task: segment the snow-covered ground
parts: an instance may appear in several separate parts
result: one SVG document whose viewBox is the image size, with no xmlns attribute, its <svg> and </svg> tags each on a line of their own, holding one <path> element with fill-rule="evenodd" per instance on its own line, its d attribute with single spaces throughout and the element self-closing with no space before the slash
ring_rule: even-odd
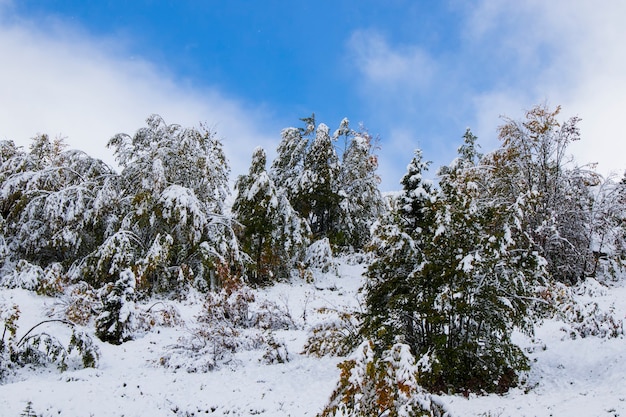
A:
<svg viewBox="0 0 626 417">
<path fill-rule="evenodd" d="M 161 366 L 159 360 L 179 338 L 188 335 L 201 305 L 199 300 L 175 303 L 186 325 L 156 328 L 142 336 L 118 346 L 98 342 L 102 354 L 98 369 L 69 370 L 62 373 L 53 367 L 21 370 L 0 386 L 0 416 L 21 416 L 29 403 L 38 416 L 190 416 L 213 415 L 314 416 L 322 410 L 335 386 L 339 373 L 336 366 L 343 358 L 316 358 L 301 354 L 310 327 L 325 318 L 318 308 L 347 306 L 353 309 L 359 309 L 359 291 L 364 266 L 340 262 L 338 276 L 331 274 L 317 274 L 313 283 L 299 282 L 278 285 L 255 293 L 257 301 L 264 299 L 272 300 L 297 323 L 297 329 L 274 332 L 284 342 L 289 352 L 289 363 L 268 365 L 261 362 L 263 351 L 253 350 L 241 352 L 219 369 L 208 373 L 190 373 Z M 454 416 L 626 416 L 626 343 L 623 338 L 571 338 L 562 329 L 564 323 L 548 320 L 538 327 L 534 341 L 519 335 L 518 342 L 531 351 L 532 368 L 527 377 L 527 385 L 500 396 L 441 396 L 449 411 Z M 5 301 L 19 304 L 22 315 L 19 322 L 18 337 L 35 324 L 46 319 L 54 300 L 23 290 L 1 290 L 0 295 Z M 624 319 L 626 312 L 626 287 L 620 285 L 595 293 L 593 300 L 606 309 L 613 305 L 615 318 Z M 41 330 L 69 339 L 70 331 L 62 324 L 51 323 L 41 326 Z"/>
</svg>

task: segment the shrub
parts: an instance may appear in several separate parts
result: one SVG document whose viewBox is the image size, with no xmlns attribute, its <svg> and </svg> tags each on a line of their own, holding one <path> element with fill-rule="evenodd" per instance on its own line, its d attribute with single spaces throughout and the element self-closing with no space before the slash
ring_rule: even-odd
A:
<svg viewBox="0 0 626 417">
<path fill-rule="evenodd" d="M 355 347 L 359 341 L 359 323 L 355 314 L 351 312 L 328 308 L 322 308 L 317 311 L 322 314 L 327 314 L 331 316 L 329 319 L 314 325 L 311 329 L 303 351 L 304 354 L 320 357 L 327 356 L 347 356 Z"/>
<path fill-rule="evenodd" d="M 0 382 L 16 368 L 28 365 L 44 366 L 50 364 L 55 364 L 59 370 L 64 371 L 69 368 L 92 367 L 97 367 L 100 356 L 99 350 L 89 335 L 75 328 L 73 324 L 63 320 L 54 319 L 42 321 L 31 328 L 18 340 L 16 336 L 17 330 L 17 322 L 20 312 L 17 304 L 9 307 L 1 302 L 0 307 L 0 317 L 4 327 L 0 344 Z M 72 326 L 72 335 L 66 346 L 59 339 L 45 332 L 35 332 L 40 326 L 52 322 L 59 322 Z"/>
<path fill-rule="evenodd" d="M 121 271 L 119 278 L 114 284 L 108 283 L 98 291 L 98 295 L 102 303 L 102 308 L 96 320 L 96 335 L 103 341 L 115 344 L 120 344 L 128 340 L 132 339 L 132 333 L 137 328 L 136 321 L 137 313 L 135 303 L 135 286 L 136 282 L 134 274 L 128 269 Z"/>
<path fill-rule="evenodd" d="M 407 344 L 397 343 L 387 350 L 377 357 L 372 341 L 365 341 L 357 349 L 354 357 L 338 365 L 341 371 L 340 379 L 337 387 L 333 393 L 329 403 L 318 417 L 345 416 L 379 416 L 398 417 L 443 415 L 434 413 L 440 411 L 429 395 L 418 384 L 418 368 Z"/>
</svg>

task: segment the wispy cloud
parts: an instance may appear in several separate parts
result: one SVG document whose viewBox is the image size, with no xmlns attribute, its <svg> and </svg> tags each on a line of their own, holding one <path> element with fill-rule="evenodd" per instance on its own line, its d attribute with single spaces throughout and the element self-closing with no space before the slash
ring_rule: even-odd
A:
<svg viewBox="0 0 626 417">
<path fill-rule="evenodd" d="M 426 157 L 446 164 L 453 143 L 458 143 L 460 121 L 473 129 L 487 151 L 497 146 L 496 131 L 501 115 L 517 118 L 523 117 L 524 111 L 536 104 L 546 103 L 550 106 L 562 105 L 564 117 L 578 115 L 583 119 L 580 125 L 583 139 L 571 147 L 578 163 L 599 162 L 600 172 L 618 171 L 620 175 L 626 167 L 623 157 L 626 153 L 626 132 L 622 126 L 623 111 L 626 107 L 626 50 L 621 43 L 626 37 L 626 26 L 622 21 L 626 13 L 626 3 L 616 0 L 598 3 L 557 0 L 548 2 L 536 0 L 522 2 L 483 0 L 470 6 L 459 2 L 455 3 L 463 15 L 462 26 L 449 29 L 457 31 L 455 48 L 432 55 L 424 53 L 429 47 L 416 41 L 413 45 L 396 45 L 374 34 L 355 33 L 348 46 L 358 58 L 353 69 L 359 74 L 365 101 L 385 104 L 374 110 L 394 121 L 394 131 L 402 131 L 403 135 L 394 135 L 390 129 L 384 145 L 399 155 L 410 135 L 437 154 L 425 153 Z M 399 178 L 402 173 L 389 173 Z M 449 126 L 459 131 L 451 133 Z M 394 86 L 386 90 L 380 86 Z M 443 140 L 448 146 L 440 146 Z"/>
<path fill-rule="evenodd" d="M 626 14 L 626 3 L 614 0 L 599 3 L 585 2 L 573 2 L 560 0 L 547 2 L 534 0 L 527 2 L 498 2 L 486 1 L 472 14 L 470 27 L 476 28 L 475 36 L 480 39 L 503 37 L 508 45 L 523 51 L 522 70 L 528 74 L 525 80 L 505 95 L 512 101 L 518 91 L 531 91 L 535 99 L 546 99 L 551 105 L 562 104 L 564 115 L 579 115 L 582 119 L 581 125 L 582 140 L 571 147 L 579 163 L 598 162 L 600 171 L 606 173 L 617 170 L 620 175 L 626 167 L 623 157 L 626 152 L 626 135 L 621 122 L 623 110 L 626 106 L 626 51 L 621 44 L 626 37 L 626 27 L 623 23 L 623 18 Z M 480 109 L 489 106 L 490 96 L 503 99 L 495 90 L 479 97 Z M 532 103 L 518 103 L 527 109 Z"/>
<path fill-rule="evenodd" d="M 218 90 L 204 87 L 197 89 L 176 80 L 163 69 L 147 61 L 130 56 L 123 38 L 93 38 L 79 28 L 60 21 L 34 22 L 10 15 L 10 2 L 0 0 L 0 56 L 4 57 L 0 70 L 0 139 L 11 139 L 22 145 L 29 145 L 29 138 L 40 132 L 56 136 L 66 136 L 71 147 L 83 150 L 110 163 L 114 160 L 105 145 L 114 134 L 122 132 L 132 134 L 145 124 L 145 119 L 149 114 L 158 113 L 168 122 L 194 127 L 203 122 L 213 128 L 222 139 L 235 175 L 247 171 L 252 150 L 259 145 L 273 151 L 279 138 L 279 131 L 273 132 L 262 131 L 259 126 L 272 129 L 263 110 L 226 96 Z"/>
<path fill-rule="evenodd" d="M 383 127 L 383 141 L 380 151 L 380 173 L 383 181 L 382 188 L 386 190 L 398 189 L 398 184 L 413 153 L 414 148 L 418 146 L 426 149 L 439 151 L 442 143 L 441 137 L 431 129 L 420 130 L 430 118 L 434 109 L 443 106 L 442 97 L 447 95 L 451 88 L 443 82 L 446 78 L 444 63 L 432 56 L 428 50 L 418 45 L 396 45 L 376 30 L 361 30 L 352 34 L 347 44 L 348 54 L 350 64 L 357 74 L 355 87 L 363 99 L 363 105 L 368 109 L 369 115 L 367 123 Z M 424 106 L 428 101 L 437 102 L 437 106 Z M 432 119 L 434 126 L 438 123 Z"/>
<path fill-rule="evenodd" d="M 373 31 L 356 31 L 347 44 L 351 51 L 353 62 L 363 76 L 375 87 L 387 89 L 396 93 L 409 89 L 414 92 L 426 90 L 432 80 L 436 70 L 437 63 L 426 51 L 414 45 L 404 46 L 392 46 L 380 33 Z"/>
</svg>

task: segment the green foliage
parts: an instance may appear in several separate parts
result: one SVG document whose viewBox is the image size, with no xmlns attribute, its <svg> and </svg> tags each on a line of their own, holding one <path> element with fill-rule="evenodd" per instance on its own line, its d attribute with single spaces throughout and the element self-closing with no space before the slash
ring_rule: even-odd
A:
<svg viewBox="0 0 626 417">
<path fill-rule="evenodd" d="M 136 279 L 132 271 L 126 269 L 121 272 L 118 280 L 114 283 L 110 283 L 101 288 L 98 294 L 102 304 L 102 307 L 96 321 L 96 335 L 103 341 L 115 344 L 120 344 L 132 338 L 132 333 L 135 328 L 136 311 L 134 302 L 136 297 L 135 293 Z"/>
<path fill-rule="evenodd" d="M 542 260 L 537 256 L 527 235 L 518 226 L 521 206 L 504 204 L 483 194 L 485 174 L 479 164 L 481 156 L 476 149 L 476 138 L 468 131 L 458 157 L 452 165 L 440 169 L 439 191 L 427 186 L 421 181 L 422 171 L 428 166 L 421 162 L 421 153 L 417 152 L 404 182 L 406 188 L 399 200 L 398 210 L 376 226 L 371 250 L 377 255 L 369 269 L 366 300 L 368 311 L 364 317 L 363 334 L 375 341 L 379 352 L 390 346 L 400 335 L 418 356 L 429 358 L 430 366 L 422 370 L 418 381 L 427 389 L 438 391 L 502 392 L 516 385 L 518 372 L 526 369 L 527 361 L 521 350 L 512 343 L 510 336 L 515 327 L 531 333 L 532 327 L 528 312 L 532 285 L 542 274 Z"/>
<path fill-rule="evenodd" d="M 314 116 L 303 119 L 307 127 L 283 129 L 282 140 L 278 148 L 278 154 L 271 167 L 270 176 L 274 182 L 279 193 L 284 193 L 291 205 L 307 223 L 315 239 L 328 238 L 333 245 L 348 250 L 361 250 L 369 238 L 369 229 L 374 220 L 386 209 L 378 189 L 379 179 L 376 173 L 378 159 L 373 152 L 374 146 L 373 139 L 366 130 L 355 131 L 350 129 L 348 120 L 344 119 L 335 133 L 331 136 L 328 126 L 322 123 L 317 126 Z M 342 136 L 345 140 L 341 164 L 336 149 L 336 142 Z"/>
<path fill-rule="evenodd" d="M 339 160 L 333 145 L 328 126 L 321 124 L 316 128 L 316 134 L 305 157 L 302 175 L 300 182 L 301 191 L 299 197 L 299 202 L 296 206 L 301 214 L 309 223 L 311 231 L 316 238 L 327 236 L 333 230 L 337 220 L 339 202 L 340 198 L 337 187 L 337 180 L 339 173 Z"/>
<path fill-rule="evenodd" d="M 339 246 L 361 250 L 370 239 L 370 226 L 387 210 L 378 187 L 380 180 L 376 172 L 378 165 L 378 158 L 373 152 L 375 147 L 374 138 L 363 128 L 358 133 L 348 128 L 348 120 L 344 119 L 340 127 L 334 136 L 345 135 L 347 142 L 347 147 L 343 154 L 338 179 L 338 193 L 340 197 L 338 219 L 334 228 L 336 232 L 331 236 L 331 241 Z"/>
<path fill-rule="evenodd" d="M 17 329 L 17 321 L 19 320 L 20 312 L 19 307 L 15 304 L 9 307 L 4 302 L 0 304 L 0 318 L 3 324 L 2 337 L 0 340 L 0 355 L 5 355 L 11 353 L 12 346 L 14 345 Z M 0 378 L 2 375 L 2 368 L 0 365 Z M 5 357 L 0 356 L 0 359 L 5 360 Z"/>
<path fill-rule="evenodd" d="M 96 368 L 98 365 L 100 357 L 100 353 L 98 347 L 94 344 L 92 339 L 84 332 L 79 332 L 74 329 L 67 349 L 68 354 L 75 350 L 79 353 L 83 367 L 86 368 Z"/>
<path fill-rule="evenodd" d="M 243 251 L 250 256 L 250 264 L 248 268 L 248 276 L 251 282 L 257 285 L 272 282 L 278 279 L 288 277 L 296 262 L 301 260 L 305 248 L 308 243 L 309 228 L 294 210 L 284 194 L 277 190 L 273 181 L 265 170 L 266 158 L 263 148 L 257 148 L 253 154 L 252 163 L 248 174 L 239 177 L 235 186 L 238 193 L 233 205 L 233 210 L 236 220 L 243 226 L 237 234 Z"/>
<path fill-rule="evenodd" d="M 354 312 L 329 308 L 320 308 L 317 313 L 329 315 L 331 317 L 313 326 L 310 331 L 307 340 L 303 349 L 303 353 L 309 355 L 318 357 L 329 356 L 346 356 L 355 349 L 357 345 L 360 341 L 359 328 L 360 323 Z"/>
<path fill-rule="evenodd" d="M 430 398 L 417 383 L 418 369 L 407 345 L 400 343 L 394 344 L 389 350 L 385 350 L 380 356 L 375 353 L 372 342 L 366 341 L 357 348 L 355 358 L 345 361 L 338 365 L 341 371 L 340 380 L 328 404 L 319 416 L 323 417 L 338 416 L 373 416 L 406 417 L 432 416 L 433 405 Z"/>
<path fill-rule="evenodd" d="M 81 364 L 77 367 L 97 367 L 100 355 L 98 348 L 88 334 L 77 330 L 72 323 L 62 320 L 55 319 L 45 320 L 38 323 L 26 332 L 21 338 L 17 339 L 16 335 L 18 329 L 17 322 L 19 318 L 20 311 L 17 305 L 8 306 L 4 303 L 0 303 L 0 319 L 3 324 L 2 340 L 0 338 L 0 380 L 1 382 L 12 369 L 26 365 L 43 366 L 54 363 L 60 371 L 66 371 L 71 365 L 74 369 L 73 359 L 75 351 L 80 357 Z M 45 332 L 34 332 L 42 326 L 54 322 L 58 322 L 72 326 L 72 335 L 67 345 L 63 344 L 59 339 Z"/>
<path fill-rule="evenodd" d="M 92 158 L 80 151 L 66 150 L 62 140 L 51 141 L 47 135 L 38 135 L 33 141 L 30 154 L 14 149 L 2 165 L 0 179 L 2 213 L 6 223 L 7 239 L 12 248 L 14 257 L 45 267 L 50 263 L 59 262 L 67 267 L 77 258 L 89 253 L 103 237 L 107 219 L 100 216 L 98 191 L 113 174 L 112 169 L 98 159 Z"/>
</svg>

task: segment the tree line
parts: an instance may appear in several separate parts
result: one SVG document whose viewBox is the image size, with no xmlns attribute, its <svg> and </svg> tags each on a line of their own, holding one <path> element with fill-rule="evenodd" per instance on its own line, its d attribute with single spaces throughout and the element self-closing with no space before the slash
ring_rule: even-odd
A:
<svg viewBox="0 0 626 417">
<path fill-rule="evenodd" d="M 418 148 L 402 180 L 402 191 L 384 198 L 378 188 L 376 141 L 364 128 L 352 129 L 345 118 L 334 132 L 311 116 L 302 120 L 303 126 L 283 129 L 276 157 L 269 165 L 264 148 L 254 149 L 248 173 L 236 179 L 234 204 L 227 208 L 230 169 L 221 141 L 207 128 L 182 128 L 153 114 L 135 134 L 117 134 L 109 142 L 121 172 L 82 151 L 66 149 L 64 142 L 41 133 L 25 151 L 10 141 L 0 141 L 0 269 L 2 286 L 26 288 L 54 296 L 67 286 L 82 283 L 100 292 L 101 313 L 96 324 L 100 338 L 119 344 L 127 337 L 115 329 L 125 299 L 158 295 L 180 296 L 191 288 L 204 292 L 217 291 L 234 276 L 253 286 L 268 285 L 307 268 L 307 251 L 319 241 L 336 252 L 367 252 L 371 258 L 364 288 L 366 310 L 359 316 L 359 340 L 368 341 L 360 349 L 371 362 L 386 367 L 391 361 L 378 359 L 410 351 L 419 364 L 418 385 L 432 391 L 462 390 L 500 393 L 517 384 L 519 372 L 529 365 L 523 352 L 510 340 L 514 328 L 530 333 L 537 315 L 549 301 L 539 295 L 551 282 L 572 286 L 591 276 L 617 277 L 626 262 L 625 226 L 626 178 L 619 182 L 577 165 L 567 156 L 568 145 L 580 139 L 577 116 L 560 122 L 559 110 L 536 105 L 520 120 L 505 118 L 499 129 L 500 147 L 482 155 L 476 138 L 468 128 L 455 161 L 436 170 L 436 181 L 427 179 L 430 164 Z M 347 378 L 335 393 L 335 412 L 351 390 Z M 349 373 L 358 368 L 355 362 L 343 370 Z"/>
</svg>

